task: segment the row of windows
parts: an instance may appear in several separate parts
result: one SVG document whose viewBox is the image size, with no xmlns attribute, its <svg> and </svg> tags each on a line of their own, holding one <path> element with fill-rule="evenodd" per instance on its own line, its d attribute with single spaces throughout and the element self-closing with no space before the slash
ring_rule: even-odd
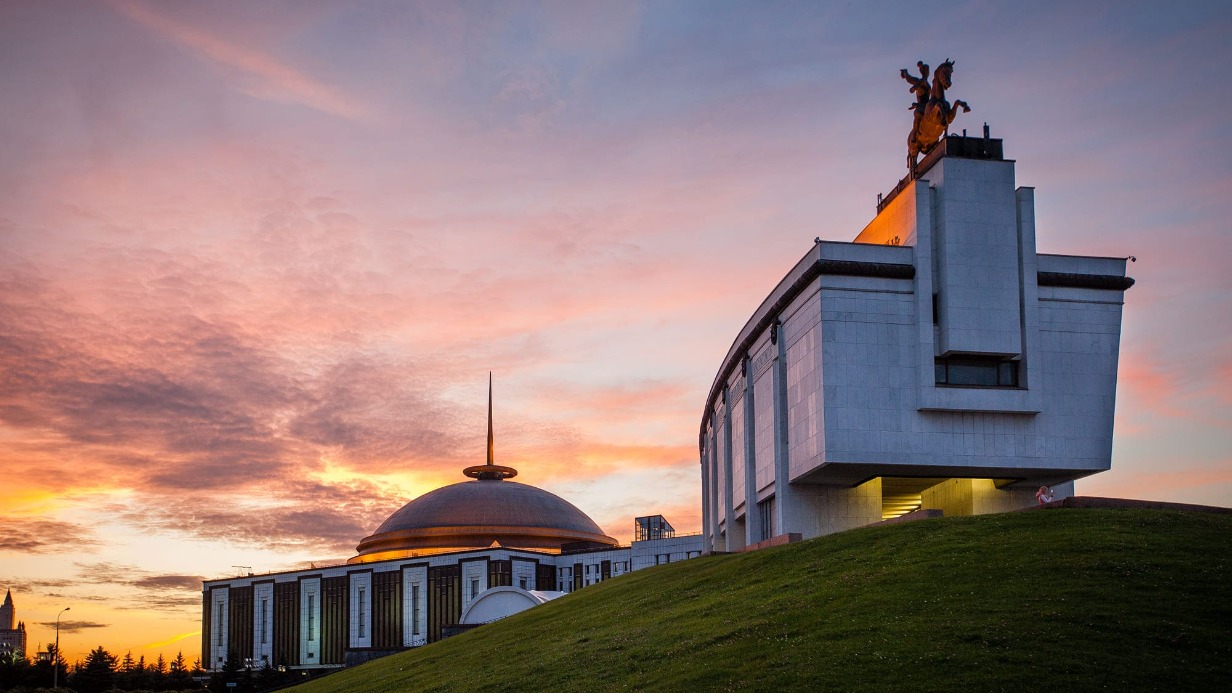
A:
<svg viewBox="0 0 1232 693">
<path fill-rule="evenodd" d="M 420 584 L 412 583 L 410 587 L 411 615 L 412 635 L 420 635 L 421 629 Z M 311 642 L 316 640 L 316 602 L 314 593 L 305 594 L 307 615 L 306 640 Z M 357 591 L 358 608 L 357 613 L 358 638 L 366 638 L 367 630 L 366 589 L 360 587 Z M 260 644 L 268 643 L 269 619 L 269 604 L 267 599 L 262 599 L 259 614 L 259 622 Z M 219 647 L 225 646 L 223 623 L 225 623 L 226 605 L 218 601 L 216 623 L 217 643 Z M 480 594 L 480 579 L 471 579 L 469 584 L 471 600 Z M 520 589 L 529 589 L 528 579 L 523 576 L 518 579 Z M 627 571 L 629 562 L 612 564 Z M 599 565 L 594 565 L 594 571 L 596 582 L 599 578 Z M 586 572 L 590 573 L 592 566 L 586 565 Z"/>
<path fill-rule="evenodd" d="M 937 385 L 968 387 L 992 387 L 1015 388 L 1019 386 L 1019 363 L 998 357 L 967 355 L 957 355 L 935 359 L 935 381 Z"/>
</svg>

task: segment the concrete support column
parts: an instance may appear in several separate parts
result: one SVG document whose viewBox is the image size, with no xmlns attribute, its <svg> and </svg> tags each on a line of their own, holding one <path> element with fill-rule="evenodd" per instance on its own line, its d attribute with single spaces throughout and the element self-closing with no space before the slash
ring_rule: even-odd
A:
<svg viewBox="0 0 1232 693">
<path fill-rule="evenodd" d="M 755 409 L 753 380 L 749 372 L 749 358 L 747 354 L 742 359 L 741 369 L 744 376 L 743 380 L 745 389 L 744 397 L 741 404 L 744 408 L 745 484 L 745 501 L 746 511 L 745 532 L 745 545 L 750 545 L 759 541 L 762 534 L 761 517 L 757 504 L 756 463 L 755 455 L 756 443 Z"/>
<path fill-rule="evenodd" d="M 723 485 L 721 503 L 724 509 L 725 529 L 724 541 L 725 549 L 729 550 L 739 542 L 731 537 L 735 527 L 732 470 L 732 454 L 731 417 L 728 405 L 729 399 L 729 390 L 725 387 L 722 393 L 723 411 L 722 420 L 716 435 L 723 437 L 723 452 L 722 459 L 717 462 L 723 466 Z"/>
<path fill-rule="evenodd" d="M 709 441 L 703 437 L 701 447 L 699 464 L 701 472 L 703 545 L 704 551 L 709 552 L 714 551 L 714 544 L 712 532 L 711 511 L 711 491 L 710 476 L 707 461 L 709 454 Z"/>
<path fill-rule="evenodd" d="M 786 346 L 783 330 L 783 325 L 776 320 L 772 328 L 777 349 L 775 361 L 772 366 L 773 388 L 773 427 L 774 441 L 775 535 L 800 531 L 796 526 L 796 515 L 800 511 L 795 494 L 788 481 L 790 477 L 788 436 L 788 417 L 786 359 Z"/>
</svg>

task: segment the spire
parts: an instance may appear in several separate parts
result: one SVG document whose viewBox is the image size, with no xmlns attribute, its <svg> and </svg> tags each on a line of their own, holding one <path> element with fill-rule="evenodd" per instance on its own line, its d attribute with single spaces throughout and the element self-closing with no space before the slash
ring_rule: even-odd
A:
<svg viewBox="0 0 1232 693">
<path fill-rule="evenodd" d="M 492 406 L 492 375 L 490 371 L 489 378 L 486 464 L 468 467 L 463 470 L 464 475 L 480 480 L 501 480 L 511 478 L 517 475 L 517 470 L 511 467 L 494 465 L 494 444 Z"/>
<path fill-rule="evenodd" d="M 489 377 L 488 408 L 487 417 L 487 455 L 486 462 L 487 466 L 494 466 L 494 442 L 492 418 L 492 373 L 490 370 Z"/>
<path fill-rule="evenodd" d="M 2 605 L 0 605 L 0 630 L 14 630 L 16 621 L 16 611 L 11 596 L 11 589 L 6 591 L 6 596 Z"/>
</svg>

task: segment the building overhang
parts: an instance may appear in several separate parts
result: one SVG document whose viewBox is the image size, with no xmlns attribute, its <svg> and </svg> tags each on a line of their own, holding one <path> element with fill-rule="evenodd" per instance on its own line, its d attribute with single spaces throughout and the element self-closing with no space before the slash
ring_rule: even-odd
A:
<svg viewBox="0 0 1232 693">
<path fill-rule="evenodd" d="M 828 462 L 806 474 L 791 480 L 792 484 L 807 484 L 855 487 L 879 477 L 922 478 L 955 478 L 994 479 L 998 488 L 1025 488 L 1057 485 L 1108 470 L 1108 465 L 1089 468 L 1072 467 L 1062 468 L 966 465 L 873 463 L 865 462 L 850 463 Z"/>
</svg>

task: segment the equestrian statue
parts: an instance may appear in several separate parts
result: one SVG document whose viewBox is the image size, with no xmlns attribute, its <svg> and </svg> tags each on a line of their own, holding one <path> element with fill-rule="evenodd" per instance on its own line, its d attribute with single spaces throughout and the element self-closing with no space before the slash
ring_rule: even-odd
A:
<svg viewBox="0 0 1232 693">
<path fill-rule="evenodd" d="M 970 107 L 965 101 L 957 100 L 952 104 L 946 99 L 946 90 L 951 87 L 954 63 L 948 59 L 933 72 L 931 86 L 928 80 L 930 67 L 921 61 L 916 63 L 921 75 L 917 77 L 904 68 L 899 73 L 911 86 L 910 91 L 916 95 L 916 102 L 908 108 L 914 111 L 913 126 L 908 138 L 907 166 L 912 179 L 916 178 L 919 155 L 926 155 L 933 149 L 943 136 L 948 135 L 950 125 L 954 120 L 960 107 L 963 112 L 970 112 Z"/>
</svg>

